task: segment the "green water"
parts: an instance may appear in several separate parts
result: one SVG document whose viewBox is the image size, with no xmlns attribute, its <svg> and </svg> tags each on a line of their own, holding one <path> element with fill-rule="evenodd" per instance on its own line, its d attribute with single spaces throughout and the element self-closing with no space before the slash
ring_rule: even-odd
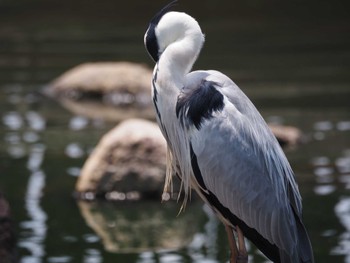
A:
<svg viewBox="0 0 350 263">
<path fill-rule="evenodd" d="M 65 71 L 78 64 L 90 61 L 118 61 L 125 60 L 153 65 L 143 47 L 143 36 L 149 20 L 164 2 L 160 1 L 76 1 L 72 2 L 35 0 L 9 1 L 2 0 L 0 6 L 0 187 L 11 206 L 17 240 L 18 262 L 129 262 L 142 263 L 165 262 L 228 262 L 228 245 L 223 227 L 199 201 L 194 201 L 183 214 L 177 216 L 179 205 L 174 202 L 162 204 L 157 200 L 132 203 L 78 203 L 71 197 L 79 170 L 102 135 L 116 124 L 73 115 L 55 102 L 40 96 L 37 92 L 47 83 Z M 229 75 L 248 94 L 267 120 L 298 127 L 305 134 L 305 143 L 286 152 L 296 174 L 304 204 L 304 221 L 310 233 L 317 262 L 350 262 L 350 35 L 349 5 L 347 1 L 291 1 L 284 3 L 277 1 L 190 1 L 182 1 L 178 8 L 196 17 L 206 35 L 206 44 L 195 68 L 220 70 Z M 264 262 L 263 258 L 254 248 L 250 248 L 251 262 Z"/>
</svg>

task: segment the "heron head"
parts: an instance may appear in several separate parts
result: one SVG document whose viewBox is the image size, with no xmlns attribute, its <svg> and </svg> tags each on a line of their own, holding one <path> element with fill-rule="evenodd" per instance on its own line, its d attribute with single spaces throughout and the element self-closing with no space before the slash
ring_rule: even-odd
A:
<svg viewBox="0 0 350 263">
<path fill-rule="evenodd" d="M 152 59 L 156 62 L 158 61 L 159 57 L 159 46 L 157 37 L 156 33 L 156 29 L 162 17 L 167 13 L 168 13 L 177 1 L 178 0 L 174 0 L 167 5 L 158 12 L 152 19 L 144 36 L 144 43 L 147 50 Z"/>
<path fill-rule="evenodd" d="M 144 43 L 147 50 L 149 54 L 156 63 L 164 51 L 169 45 L 173 43 L 181 40 L 188 36 L 194 37 L 198 35 L 200 39 L 204 38 L 200 28 L 198 24 L 195 19 L 185 13 L 179 12 L 170 11 L 171 9 L 178 0 L 175 0 L 170 3 L 161 10 L 155 15 L 151 21 L 147 30 L 144 37 Z"/>
</svg>

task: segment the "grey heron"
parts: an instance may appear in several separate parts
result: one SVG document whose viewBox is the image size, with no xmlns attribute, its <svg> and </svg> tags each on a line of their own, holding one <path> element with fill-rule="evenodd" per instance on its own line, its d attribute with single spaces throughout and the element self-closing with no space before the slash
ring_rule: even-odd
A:
<svg viewBox="0 0 350 263">
<path fill-rule="evenodd" d="M 153 74 L 152 85 L 152 94 L 158 123 L 168 145 L 168 170 L 165 182 L 165 190 L 171 185 L 172 176 L 175 172 L 180 177 L 184 194 L 184 206 L 192 187 L 215 212 L 225 226 L 228 235 L 231 252 L 230 262 L 248 261 L 244 241 L 245 236 L 273 262 L 292 263 L 303 262 L 314 263 L 311 244 L 302 220 L 302 207 L 301 198 L 293 172 L 285 155 L 263 118 L 250 100 L 231 79 L 218 71 L 210 70 L 190 71 L 199 54 L 204 42 L 204 36 L 197 21 L 186 13 L 171 11 L 174 1 L 157 13 L 151 21 L 145 35 L 144 40 L 147 51 L 156 63 Z M 235 232 L 238 238 L 237 245 L 234 236 Z"/>
</svg>

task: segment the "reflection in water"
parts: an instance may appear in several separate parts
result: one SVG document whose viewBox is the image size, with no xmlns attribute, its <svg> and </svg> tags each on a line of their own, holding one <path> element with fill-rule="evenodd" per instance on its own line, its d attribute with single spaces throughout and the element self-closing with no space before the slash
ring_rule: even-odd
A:
<svg viewBox="0 0 350 263">
<path fill-rule="evenodd" d="M 344 155 L 341 157 L 337 158 L 336 162 L 335 163 L 338 170 L 340 174 L 346 174 L 350 173 L 350 149 L 344 151 Z"/>
<path fill-rule="evenodd" d="M 124 107 L 120 108 L 113 106 L 97 101 L 77 101 L 65 99 L 61 99 L 60 102 L 64 107 L 73 113 L 77 115 L 87 117 L 91 119 L 101 119 L 112 122 L 119 122 L 126 119 L 138 117 L 139 118 L 143 118 L 153 120 L 155 119 L 154 111 L 152 107 L 142 108 L 143 109 L 132 107 Z"/>
<path fill-rule="evenodd" d="M 72 130 L 79 131 L 77 130 L 82 130 L 87 127 L 87 126 L 89 122 L 88 118 L 81 116 L 75 116 L 71 118 L 69 122 L 69 128 Z"/>
<path fill-rule="evenodd" d="M 40 203 L 42 196 L 42 192 L 45 185 L 45 174 L 40 168 L 44 158 L 45 150 L 45 146 L 41 144 L 34 144 L 30 149 L 27 163 L 27 167 L 31 174 L 28 181 L 27 190 L 25 197 L 25 206 L 29 219 L 21 223 L 21 228 L 23 229 L 22 236 L 19 242 L 19 247 L 25 248 L 30 254 L 23 257 L 22 258 L 21 262 L 27 263 L 35 263 L 43 262 L 43 258 L 45 255 L 44 243 L 46 236 L 47 228 L 46 224 L 47 216 L 44 210 L 41 208 Z"/>
<path fill-rule="evenodd" d="M 3 119 L 3 124 L 8 128 L 11 130 L 18 130 L 22 127 L 23 123 L 23 120 L 21 115 L 17 112 L 8 112 L 4 114 Z"/>
<path fill-rule="evenodd" d="M 333 185 L 335 179 L 334 178 L 334 172 L 335 172 L 334 168 L 329 166 L 330 162 L 328 158 L 326 157 L 318 157 L 313 159 L 314 169 L 314 173 L 316 177 L 315 180 L 317 184 L 317 185 L 314 186 L 314 192 L 318 195 L 328 195 L 334 192 L 336 189 L 335 185 Z"/>
<path fill-rule="evenodd" d="M 56 257 L 49 257 L 47 261 L 50 263 L 64 263 L 71 262 L 72 258 L 68 256 L 60 256 Z"/>
<path fill-rule="evenodd" d="M 323 156 L 321 157 L 317 157 L 313 158 L 312 162 L 314 166 L 314 173 L 316 177 L 315 180 L 317 184 L 314 187 L 314 192 L 318 195 L 328 195 L 332 193 L 336 190 L 336 186 L 334 184 L 335 179 L 334 176 L 335 171 L 333 167 L 330 166 L 330 162 L 328 158 Z"/>
<path fill-rule="evenodd" d="M 336 126 L 339 131 L 349 131 L 350 129 L 350 121 L 341 121 L 339 122 L 338 122 Z"/>
<path fill-rule="evenodd" d="M 81 213 L 86 222 L 100 238 L 106 250 L 113 253 L 138 253 L 137 263 L 176 262 L 182 263 L 187 262 L 189 257 L 191 263 L 217 263 L 221 262 L 219 258 L 220 251 L 218 245 L 223 238 L 226 244 L 226 234 L 223 230 L 222 225 L 208 206 L 204 205 L 200 202 L 191 203 L 187 211 L 175 218 L 179 206 L 171 204 L 162 205 L 155 203 L 146 203 L 142 202 L 128 203 L 117 203 L 114 205 L 110 203 L 88 202 L 79 201 L 78 204 Z M 257 261 L 266 257 L 252 251 L 250 243 L 246 242 L 247 248 L 250 253 L 249 258 Z M 96 262 L 99 260 L 98 253 L 94 256 L 97 257 Z M 219 236 L 220 232 L 223 236 Z"/>
<path fill-rule="evenodd" d="M 182 248 L 189 244 L 200 226 L 195 223 L 201 215 L 205 217 L 196 204 L 191 206 L 191 213 L 184 213 L 176 218 L 176 207 L 166 205 L 162 205 L 154 203 L 118 203 L 114 208 L 113 204 L 105 203 L 89 203 L 80 201 L 78 204 L 81 213 L 86 222 L 95 232 L 100 238 L 106 250 L 115 253 L 122 253 L 139 252 L 157 249 L 177 249 Z"/>
<path fill-rule="evenodd" d="M 103 262 L 103 259 L 99 250 L 95 249 L 86 249 L 84 259 L 83 258 L 83 263 L 99 263 Z"/>
<path fill-rule="evenodd" d="M 46 222 L 47 216 L 40 206 L 41 193 L 43 188 L 45 184 L 45 174 L 41 171 L 37 171 L 32 173 L 29 180 L 28 185 L 26 197 L 26 203 L 25 207 L 27 211 L 28 215 L 30 219 L 21 223 L 21 226 L 24 231 L 25 238 L 20 239 L 19 246 L 25 248 L 29 251 L 31 255 L 26 256 L 22 258 L 22 262 L 26 263 L 27 262 L 34 263 L 38 262 L 42 262 L 42 258 L 45 254 L 43 241 L 44 242 L 46 235 Z"/>
<path fill-rule="evenodd" d="M 217 249 L 218 233 L 219 222 L 217 218 L 212 211 L 207 205 L 203 205 L 203 210 L 208 219 L 204 227 L 204 232 L 197 232 L 188 248 L 189 248 L 189 253 L 194 263 L 195 262 L 204 262 L 204 260 L 212 260 L 212 262 L 217 262 L 213 260 L 217 259 L 217 253 L 218 253 Z M 204 246 L 206 249 L 207 255 L 203 255 L 202 253 L 198 253 Z"/>
<path fill-rule="evenodd" d="M 26 112 L 26 118 L 29 128 L 36 131 L 42 131 L 44 130 L 46 126 L 46 122 L 44 118 L 38 113 L 34 111 L 30 111 Z"/>
<path fill-rule="evenodd" d="M 66 146 L 65 151 L 66 155 L 71 158 L 82 158 L 85 153 L 82 147 L 79 143 L 71 143 Z"/>
<path fill-rule="evenodd" d="M 345 255 L 345 262 L 350 263 L 350 196 L 341 197 L 339 202 L 335 205 L 335 213 L 339 219 L 340 222 L 346 230 L 339 236 L 339 241 L 338 245 L 332 252 L 336 254 Z M 345 188 L 348 189 L 350 188 L 350 149 L 344 151 L 344 155 L 336 159 L 335 164 L 340 174 L 340 179 L 339 177 L 340 182 L 344 183 Z"/>
<path fill-rule="evenodd" d="M 340 235 L 339 238 L 339 242 L 337 247 L 333 249 L 332 253 L 340 255 L 345 255 L 345 259 L 344 262 L 349 263 L 350 263 L 350 197 L 345 197 L 347 198 L 342 198 L 335 207 L 335 212 L 341 223 L 344 227 L 345 228 L 345 232 Z"/>
</svg>

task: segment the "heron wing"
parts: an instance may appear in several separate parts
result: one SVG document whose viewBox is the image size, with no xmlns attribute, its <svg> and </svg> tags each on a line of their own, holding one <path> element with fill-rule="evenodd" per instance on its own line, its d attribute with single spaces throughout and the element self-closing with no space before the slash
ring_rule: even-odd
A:
<svg viewBox="0 0 350 263">
<path fill-rule="evenodd" d="M 202 197 L 220 213 L 223 218 L 229 221 L 242 222 L 255 233 L 250 235 L 260 235 L 273 246 L 277 246 L 288 254 L 296 251 L 297 241 L 297 228 L 293 208 L 298 218 L 301 214 L 301 199 L 288 162 L 283 152 L 263 119 L 251 102 L 237 86 L 227 77 L 215 71 L 202 71 L 189 74 L 183 92 L 178 101 L 177 114 L 188 134 L 192 158 L 192 167 L 194 172 L 197 191 L 201 192 Z"/>
</svg>

